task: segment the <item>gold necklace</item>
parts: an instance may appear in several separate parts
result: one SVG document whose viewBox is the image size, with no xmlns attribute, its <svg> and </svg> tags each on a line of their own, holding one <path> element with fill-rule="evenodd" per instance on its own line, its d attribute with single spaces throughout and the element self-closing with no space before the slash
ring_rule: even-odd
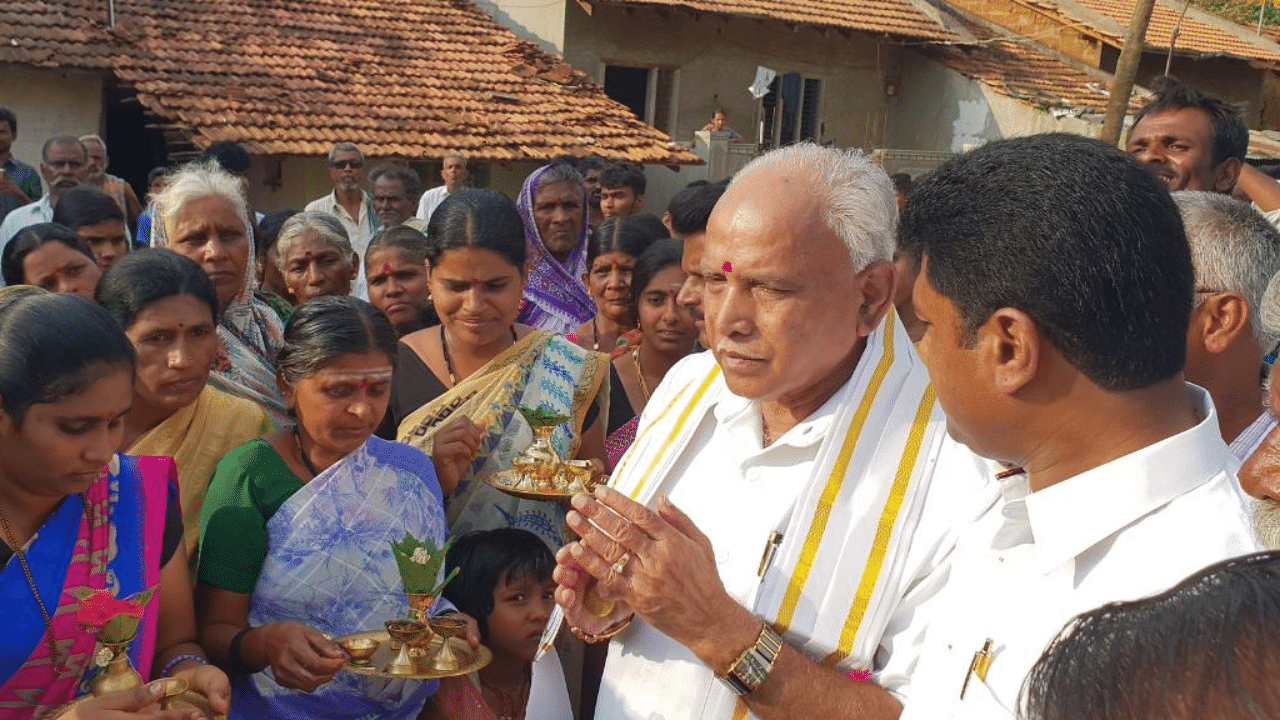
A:
<svg viewBox="0 0 1280 720">
<path fill-rule="evenodd" d="M 650 397 L 650 392 L 644 377 L 643 369 L 641 365 L 639 353 L 640 349 L 640 345 L 636 345 L 631 352 L 632 357 L 636 367 L 639 384 L 644 399 L 647 404 Z"/>
<path fill-rule="evenodd" d="M 50 614 L 40 595 L 25 553 L 17 542 L 4 508 L 7 503 L 7 498 L 0 491 L 0 525 L 2 525 L 6 541 L 19 561 L 29 587 L 38 606 L 42 616 L 46 630 L 47 643 L 50 649 L 51 656 L 55 657 L 59 654 L 56 643 Z M 83 508 L 87 510 L 88 502 L 86 493 L 81 493 Z"/>
</svg>

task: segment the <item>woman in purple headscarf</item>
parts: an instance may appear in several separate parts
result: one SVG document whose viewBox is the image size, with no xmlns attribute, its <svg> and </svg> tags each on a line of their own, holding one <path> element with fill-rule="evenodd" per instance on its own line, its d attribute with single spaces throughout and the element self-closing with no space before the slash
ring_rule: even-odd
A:
<svg viewBox="0 0 1280 720">
<path fill-rule="evenodd" d="M 572 166 L 561 162 L 539 168 L 527 177 L 520 191 L 517 207 L 524 223 L 530 268 L 518 321 L 527 325 L 567 334 L 595 316 L 597 309 L 585 285 L 588 226 L 585 221 L 586 195 L 582 177 Z"/>
</svg>

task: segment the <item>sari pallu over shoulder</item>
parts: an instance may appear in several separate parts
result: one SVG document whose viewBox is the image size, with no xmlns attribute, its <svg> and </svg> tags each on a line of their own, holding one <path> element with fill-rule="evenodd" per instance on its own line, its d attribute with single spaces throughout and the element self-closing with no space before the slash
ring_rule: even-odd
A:
<svg viewBox="0 0 1280 720">
<path fill-rule="evenodd" d="M 69 701 L 86 691 L 84 684 L 94 674 L 90 667 L 96 644 L 93 631 L 78 626 L 76 619 L 80 593 L 108 588 L 119 599 L 159 585 L 165 520 L 169 493 L 176 490 L 176 471 L 171 458 L 117 455 L 83 495 L 67 496 L 24 549 L 40 594 L 51 613 L 57 653 L 50 650 L 42 617 L 16 555 L 0 573 L 0 606 L 8 619 L 0 643 L 0 718 L 30 718 Z M 155 652 L 159 601 L 158 592 L 148 604 L 137 634 L 128 651 L 132 664 L 143 677 L 149 677 Z"/>
<path fill-rule="evenodd" d="M 334 636 L 381 628 L 385 620 L 408 615 L 408 603 L 390 545 L 408 533 L 442 544 L 448 535 L 438 482 L 429 458 L 414 448 L 372 437 L 364 445 L 315 477 L 284 502 L 266 526 L 271 546 L 250 601 L 249 625 L 288 620 L 300 622 Z M 436 686 L 436 682 L 385 679 L 343 672 L 310 694 L 279 686 L 269 669 L 251 675 L 233 678 L 232 718 L 373 718 L 405 720 L 415 718 Z"/>
<path fill-rule="evenodd" d="M 521 323 L 562 333 L 570 333 L 597 313 L 597 308 L 582 279 L 587 271 L 587 252 L 586 241 L 589 229 L 586 222 L 587 195 L 584 188 L 582 200 L 584 215 L 577 242 L 566 260 L 562 262 L 550 253 L 540 235 L 534 215 L 536 189 L 542 177 L 552 166 L 547 164 L 529 175 L 523 184 L 517 200 L 517 208 L 524 223 L 528 256 L 531 264 L 522 305 L 518 318 Z"/>
<path fill-rule="evenodd" d="M 563 336 L 547 330 L 537 330 L 525 336 L 465 380 L 405 418 L 398 429 L 399 440 L 430 453 L 436 431 L 454 418 L 464 416 L 487 425 L 480 442 L 480 453 L 447 502 L 450 527 L 456 533 L 515 526 L 536 533 L 554 549 L 564 545 L 564 508 L 557 503 L 518 499 L 486 485 L 483 479 L 511 467 L 511 461 L 533 442 L 532 432 L 517 407 L 545 408 L 570 417 L 570 422 L 556 428 L 551 439 L 563 458 L 572 458 L 577 450 L 591 404 L 597 405 L 599 418 L 607 417 L 607 355 L 582 349 Z"/>
</svg>

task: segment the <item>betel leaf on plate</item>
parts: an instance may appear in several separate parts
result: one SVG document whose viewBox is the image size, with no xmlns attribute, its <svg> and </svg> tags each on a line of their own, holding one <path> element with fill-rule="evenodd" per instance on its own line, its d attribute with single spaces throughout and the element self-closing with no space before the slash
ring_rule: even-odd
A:
<svg viewBox="0 0 1280 720">
<path fill-rule="evenodd" d="M 560 414 L 553 410 L 545 407 L 531 408 L 521 406 L 517 408 L 528 424 L 532 427 L 539 427 L 556 426 L 564 423 L 570 420 L 568 416 Z"/>
</svg>

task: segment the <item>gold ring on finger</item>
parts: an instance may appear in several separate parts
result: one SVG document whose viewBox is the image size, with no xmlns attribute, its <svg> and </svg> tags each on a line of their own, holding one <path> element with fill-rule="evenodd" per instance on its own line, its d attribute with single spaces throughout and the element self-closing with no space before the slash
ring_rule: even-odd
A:
<svg viewBox="0 0 1280 720">
<path fill-rule="evenodd" d="M 610 568 L 616 575 L 622 575 L 626 566 L 630 559 L 629 553 L 624 553 Z"/>
</svg>

